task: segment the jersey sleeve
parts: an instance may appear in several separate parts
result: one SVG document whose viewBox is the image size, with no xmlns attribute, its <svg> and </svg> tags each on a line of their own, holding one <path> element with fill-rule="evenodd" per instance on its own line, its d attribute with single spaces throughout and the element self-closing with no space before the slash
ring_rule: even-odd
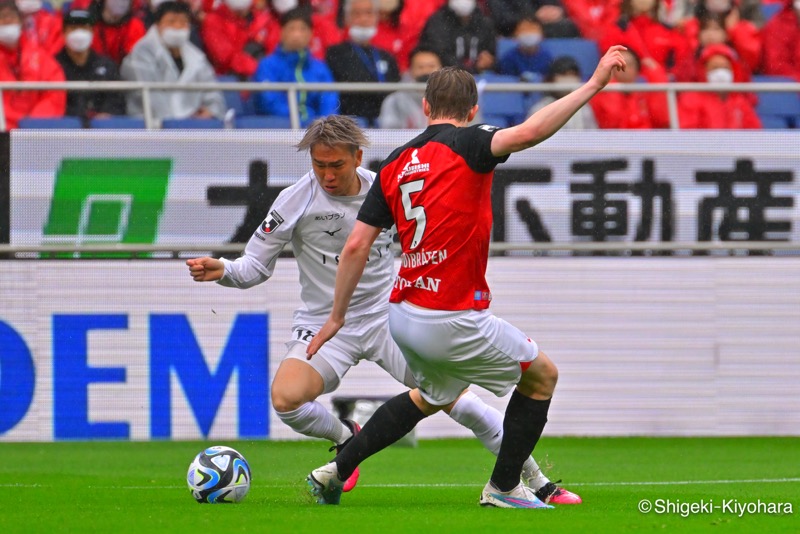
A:
<svg viewBox="0 0 800 534">
<path fill-rule="evenodd" d="M 269 210 L 265 219 L 250 238 L 243 255 L 234 261 L 222 259 L 225 266 L 225 273 L 218 283 L 224 286 L 245 289 L 264 282 L 272 276 L 277 259 L 285 246 L 291 240 L 295 227 L 308 203 L 306 196 L 294 186 L 283 190 Z"/>
<path fill-rule="evenodd" d="M 357 220 L 374 227 L 383 228 L 391 228 L 394 224 L 394 220 L 390 209 L 386 201 L 381 184 L 381 177 L 380 172 L 376 177 L 366 196 L 357 216 Z"/>
<path fill-rule="evenodd" d="M 507 161 L 509 155 L 497 157 L 492 154 L 491 149 L 492 138 L 500 128 L 485 124 L 478 125 L 459 129 L 456 140 L 456 151 L 463 156 L 470 167 L 477 172 L 482 173 L 491 172 L 498 165 Z"/>
</svg>

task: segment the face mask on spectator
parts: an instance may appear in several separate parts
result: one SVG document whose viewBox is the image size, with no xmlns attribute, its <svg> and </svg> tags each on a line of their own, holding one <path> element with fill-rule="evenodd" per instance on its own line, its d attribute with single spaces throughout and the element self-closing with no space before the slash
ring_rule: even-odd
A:
<svg viewBox="0 0 800 534">
<path fill-rule="evenodd" d="M 25 15 L 35 13 L 39 11 L 42 7 L 42 0 L 17 0 L 16 5 L 20 12 Z"/>
<path fill-rule="evenodd" d="M 430 77 L 430 74 L 422 74 L 424 75 L 417 76 L 415 79 L 416 82 L 421 83 L 427 83 Z"/>
<path fill-rule="evenodd" d="M 516 37 L 517 42 L 521 47 L 526 48 L 534 48 L 540 44 L 542 40 L 542 34 L 533 32 L 529 33 L 522 33 Z"/>
<path fill-rule="evenodd" d="M 706 76 L 708 83 L 720 83 L 720 84 L 733 82 L 733 73 L 730 69 L 724 68 L 716 68 L 707 72 Z"/>
<path fill-rule="evenodd" d="M 252 6 L 253 0 L 224 0 L 225 4 L 233 11 L 240 11 L 248 9 Z"/>
<path fill-rule="evenodd" d="M 476 4 L 475 0 L 449 0 L 448 5 L 453 12 L 460 17 L 466 17 L 470 15 L 475 10 Z"/>
<path fill-rule="evenodd" d="M 161 37 L 165 45 L 170 48 L 180 48 L 189 41 L 190 31 L 188 28 L 183 29 L 169 28 L 165 28 L 161 34 Z"/>
<path fill-rule="evenodd" d="M 351 39 L 352 40 L 359 43 L 365 43 L 369 41 L 374 37 L 377 32 L 377 28 L 373 26 L 369 27 L 363 26 L 350 26 L 348 32 Z"/>
<path fill-rule="evenodd" d="M 106 0 L 106 6 L 110 14 L 115 17 L 121 17 L 127 14 L 130 9 L 131 4 L 130 0 Z"/>
<path fill-rule="evenodd" d="M 280 14 L 283 14 L 299 6 L 298 0 L 273 0 L 272 3 L 273 8 Z"/>
<path fill-rule="evenodd" d="M 731 10 L 731 4 L 730 0 L 706 0 L 705 5 L 706 9 L 711 12 L 717 14 L 721 14 L 726 13 Z"/>
<path fill-rule="evenodd" d="M 75 29 L 65 35 L 65 45 L 72 51 L 81 53 L 89 49 L 93 38 L 93 33 L 91 30 L 83 29 Z"/>
<path fill-rule="evenodd" d="M 0 25 L 0 43 L 9 46 L 16 46 L 19 40 L 21 33 L 21 25 L 16 23 L 12 24 Z"/>
</svg>

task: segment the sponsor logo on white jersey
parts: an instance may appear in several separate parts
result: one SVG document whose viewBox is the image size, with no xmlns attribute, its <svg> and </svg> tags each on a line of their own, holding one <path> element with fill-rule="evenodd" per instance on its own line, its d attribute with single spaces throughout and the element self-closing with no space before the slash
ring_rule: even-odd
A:
<svg viewBox="0 0 800 534">
<path fill-rule="evenodd" d="M 324 220 L 337 220 L 342 219 L 346 216 L 344 212 L 336 212 L 332 213 L 329 213 L 321 215 L 316 215 L 313 219 L 317 221 Z"/>
</svg>

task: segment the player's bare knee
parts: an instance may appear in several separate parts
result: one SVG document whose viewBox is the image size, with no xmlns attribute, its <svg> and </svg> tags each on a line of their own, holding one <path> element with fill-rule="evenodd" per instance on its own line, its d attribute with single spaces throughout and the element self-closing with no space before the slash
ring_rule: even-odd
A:
<svg viewBox="0 0 800 534">
<path fill-rule="evenodd" d="M 542 400 L 552 397 L 558 380 L 558 370 L 555 365 L 544 353 L 540 352 L 539 356 L 534 360 L 530 366 L 522 373 L 521 378 L 517 386 L 518 391 L 525 396 Z"/>
<path fill-rule="evenodd" d="M 552 361 L 548 359 L 546 365 L 542 368 L 540 380 L 544 386 L 549 388 L 551 391 L 554 390 L 558 380 L 558 369 Z"/>
<path fill-rule="evenodd" d="M 299 392 L 290 390 L 292 388 L 284 388 L 281 384 L 273 383 L 271 394 L 272 405 L 276 412 L 283 413 L 293 411 L 297 409 L 308 401 Z"/>
</svg>

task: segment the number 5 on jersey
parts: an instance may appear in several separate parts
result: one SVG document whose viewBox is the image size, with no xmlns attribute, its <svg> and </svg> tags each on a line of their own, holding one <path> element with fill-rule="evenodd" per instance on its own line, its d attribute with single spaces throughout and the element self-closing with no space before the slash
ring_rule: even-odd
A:
<svg viewBox="0 0 800 534">
<path fill-rule="evenodd" d="M 427 220 L 424 207 L 420 206 L 412 206 L 411 194 L 419 192 L 423 189 L 424 180 L 416 180 L 399 185 L 402 197 L 401 196 L 405 216 L 407 221 L 416 221 L 416 228 L 410 245 L 410 249 L 415 249 L 420 243 L 426 228 Z"/>
</svg>

